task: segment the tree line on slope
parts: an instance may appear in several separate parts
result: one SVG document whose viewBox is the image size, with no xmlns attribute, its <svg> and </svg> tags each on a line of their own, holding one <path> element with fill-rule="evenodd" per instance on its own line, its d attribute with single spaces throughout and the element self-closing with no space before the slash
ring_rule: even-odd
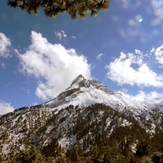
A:
<svg viewBox="0 0 163 163">
<path fill-rule="evenodd" d="M 54 157 L 47 157 L 38 150 L 35 146 L 31 145 L 27 146 L 26 145 L 26 149 L 17 154 L 13 157 L 11 161 L 8 162 L 4 161 L 0 156 L 0 163 L 163 163 L 163 152 L 154 152 L 150 154 L 146 151 L 146 147 L 142 146 L 139 150 L 139 154 L 140 155 L 136 154 L 131 157 L 126 157 L 118 152 L 118 151 L 115 147 L 105 146 L 97 147 L 99 146 L 94 147 L 92 151 L 87 153 L 85 153 L 76 147 L 71 150 L 71 152 L 69 151 L 67 155 L 63 155 L 61 152 L 60 155 L 57 159 Z"/>
</svg>

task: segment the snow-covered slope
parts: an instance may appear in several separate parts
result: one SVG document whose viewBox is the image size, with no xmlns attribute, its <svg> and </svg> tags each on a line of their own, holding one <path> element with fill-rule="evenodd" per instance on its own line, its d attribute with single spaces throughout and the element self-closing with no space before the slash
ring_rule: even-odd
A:
<svg viewBox="0 0 163 163">
<path fill-rule="evenodd" d="M 45 104 L 48 105 L 52 108 L 64 108 L 70 105 L 74 105 L 75 106 L 79 105 L 80 108 L 89 106 L 96 103 L 101 103 L 110 106 L 115 109 L 122 112 L 126 111 L 130 111 L 131 112 L 135 115 L 144 115 L 148 117 L 148 113 L 153 111 L 156 110 L 163 110 L 163 102 L 157 100 L 149 101 L 139 101 L 133 100 L 130 98 L 126 96 L 119 93 L 113 91 L 105 86 L 101 83 L 95 80 L 87 80 L 81 75 L 80 75 L 75 79 L 74 79 L 72 83 L 69 88 L 68 88 L 51 101 Z"/>
</svg>

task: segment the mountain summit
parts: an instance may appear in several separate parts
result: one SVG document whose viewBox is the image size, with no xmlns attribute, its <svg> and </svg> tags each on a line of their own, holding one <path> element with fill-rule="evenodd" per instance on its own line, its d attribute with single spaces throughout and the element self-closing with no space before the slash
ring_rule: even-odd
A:
<svg viewBox="0 0 163 163">
<path fill-rule="evenodd" d="M 114 93 L 115 92 L 109 89 L 101 83 L 95 80 L 89 80 L 85 79 L 82 75 L 80 75 L 74 79 L 71 84 L 66 90 L 61 93 L 53 100 L 47 103 L 50 107 L 54 108 L 55 107 L 63 107 L 67 106 L 71 104 L 75 106 L 78 105 L 82 107 L 91 105 L 95 103 L 105 103 L 106 95 L 113 95 Z"/>
<path fill-rule="evenodd" d="M 89 106 L 96 103 L 104 104 L 122 112 L 126 112 L 127 111 L 132 112 L 132 114 L 137 115 L 142 114 L 149 117 L 148 113 L 153 111 L 154 110 L 162 110 L 163 106 L 163 102 L 159 101 L 151 101 L 153 102 L 145 101 L 139 101 L 133 100 L 130 98 L 126 96 L 116 92 L 108 88 L 100 82 L 96 80 L 92 79 L 91 80 L 87 79 L 86 79 L 81 75 L 80 75 L 74 79 L 69 87 L 55 98 L 47 103 L 46 104 L 51 108 L 62 108 L 66 107 L 70 105 L 76 106 L 83 107 Z"/>
<path fill-rule="evenodd" d="M 87 80 L 83 77 L 84 76 L 80 74 L 80 75 L 75 78 L 72 82 L 70 86 L 71 87 L 72 87 L 76 85 L 80 86 L 81 81 L 82 83 L 86 81 Z"/>
<path fill-rule="evenodd" d="M 140 162 L 141 157 L 145 156 L 149 153 L 157 152 L 161 152 L 163 148 L 163 117 L 163 103 L 159 101 L 147 102 L 133 100 L 108 88 L 98 81 L 91 79 L 85 79 L 81 74 L 78 77 L 74 79 L 69 87 L 52 100 L 42 104 L 29 107 L 24 107 L 17 109 L 13 112 L 0 116 L 0 155 L 5 160 L 14 163 L 21 163 L 23 159 L 37 159 L 42 155 L 42 160 L 51 156 L 56 163 L 69 162 L 99 163 L 110 162 L 111 157 L 114 163 L 117 162 L 122 162 L 121 158 L 125 159 L 124 163 L 130 163 L 130 161 L 133 157 L 138 160 L 136 163 Z M 48 161 L 41 161 L 44 163 L 52 163 Z M 38 149 L 40 154 L 35 153 Z M 33 153 L 33 157 L 29 158 Z M 87 159 L 84 161 L 81 159 Z"/>
</svg>

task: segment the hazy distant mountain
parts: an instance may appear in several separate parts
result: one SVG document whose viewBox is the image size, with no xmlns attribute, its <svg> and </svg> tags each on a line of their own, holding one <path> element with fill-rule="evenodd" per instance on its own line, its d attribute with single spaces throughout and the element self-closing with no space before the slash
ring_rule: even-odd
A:
<svg viewBox="0 0 163 163">
<path fill-rule="evenodd" d="M 6 160 L 11 160 L 17 152 L 18 154 L 25 149 L 27 144 L 30 146 L 32 144 L 38 148 L 46 157 L 54 157 L 56 162 L 60 160 L 64 156 L 65 160 L 73 162 L 79 162 L 78 157 L 87 159 L 85 162 L 101 162 L 97 159 L 101 156 L 95 154 L 95 148 L 100 149 L 106 147 L 108 147 L 112 149 L 125 158 L 126 162 L 136 157 L 140 162 L 140 158 L 150 154 L 151 158 L 154 152 L 161 152 L 163 149 L 163 112 L 162 114 L 163 106 L 163 102 L 155 100 L 150 102 L 135 101 L 127 97 L 108 88 L 101 83 L 95 80 L 87 80 L 81 75 L 79 75 L 66 90 L 59 94 L 57 97 L 50 101 L 40 105 L 29 107 L 31 108 L 25 107 L 18 109 L 13 112 L 0 116 L 0 155 Z M 103 157 L 103 162 L 107 162 L 108 157 Z M 114 159 L 122 158 L 119 156 Z M 161 158 L 162 155 L 158 156 Z"/>
</svg>

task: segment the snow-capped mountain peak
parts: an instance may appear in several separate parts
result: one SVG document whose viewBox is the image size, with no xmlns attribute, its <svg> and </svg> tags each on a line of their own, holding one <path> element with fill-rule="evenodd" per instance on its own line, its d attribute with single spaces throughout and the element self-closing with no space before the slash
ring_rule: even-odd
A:
<svg viewBox="0 0 163 163">
<path fill-rule="evenodd" d="M 92 80 L 86 79 L 81 75 L 80 75 L 74 79 L 71 84 L 66 90 L 61 93 L 55 98 L 47 103 L 45 104 L 51 105 L 49 106 L 53 108 L 57 107 L 61 108 L 72 104 L 73 105 L 75 106 L 78 105 L 82 107 L 88 106 L 93 104 L 96 103 L 103 103 L 106 97 L 102 96 L 105 94 L 114 94 L 114 91 L 110 90 L 112 89 L 109 89 L 101 83 L 95 80 Z"/>
<path fill-rule="evenodd" d="M 128 97 L 117 92 L 115 92 L 108 88 L 106 86 L 99 82 L 93 79 L 86 79 L 81 75 L 78 76 L 78 77 L 74 79 L 69 87 L 55 98 L 51 101 L 47 103 L 51 108 L 57 109 L 66 107 L 70 105 L 74 105 L 75 106 L 79 105 L 79 107 L 86 107 L 96 103 L 104 104 L 113 108 L 116 110 L 123 112 L 126 111 L 132 112 L 135 115 L 140 115 L 138 114 L 145 115 L 147 118 L 149 113 L 150 112 L 156 109 L 160 109 L 160 107 L 159 103 L 155 104 L 152 103 L 152 106 L 150 103 L 146 102 L 139 101 L 133 100 Z"/>
</svg>

